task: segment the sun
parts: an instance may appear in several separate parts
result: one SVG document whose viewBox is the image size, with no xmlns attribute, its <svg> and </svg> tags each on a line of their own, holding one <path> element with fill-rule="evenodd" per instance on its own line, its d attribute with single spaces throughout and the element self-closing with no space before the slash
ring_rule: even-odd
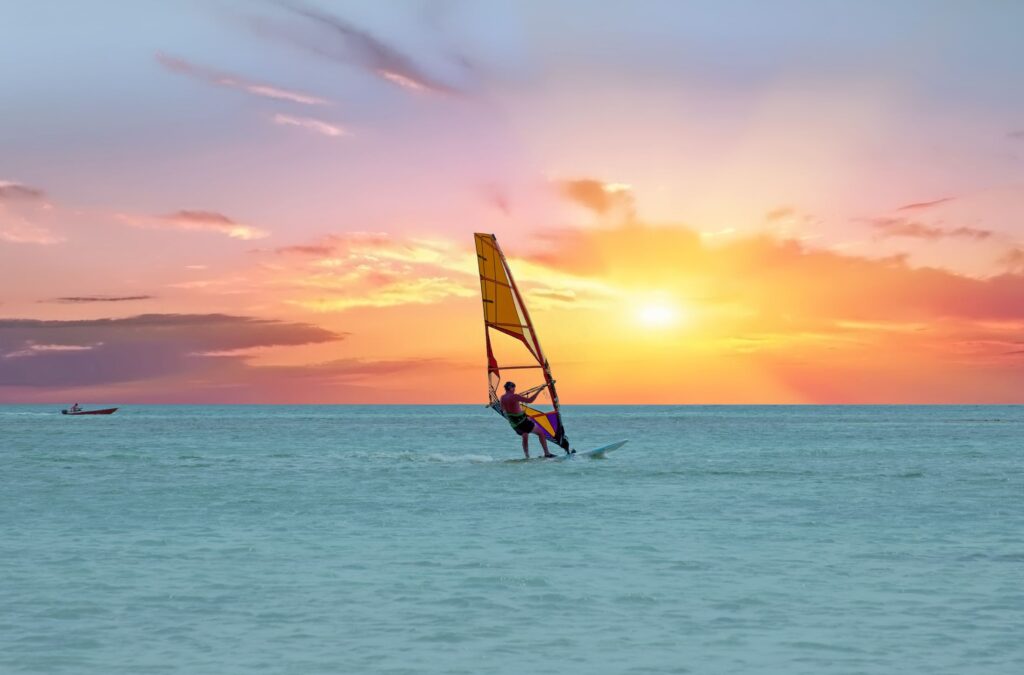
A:
<svg viewBox="0 0 1024 675">
<path fill-rule="evenodd" d="M 640 307 L 637 312 L 637 316 L 641 323 L 650 326 L 663 326 L 672 323 L 676 317 L 676 313 L 672 307 L 662 304 L 649 304 Z"/>
<path fill-rule="evenodd" d="M 675 303 L 665 300 L 656 300 L 639 303 L 636 308 L 635 315 L 639 324 L 645 327 L 654 329 L 670 327 L 679 323 L 682 317 L 680 309 Z"/>
</svg>

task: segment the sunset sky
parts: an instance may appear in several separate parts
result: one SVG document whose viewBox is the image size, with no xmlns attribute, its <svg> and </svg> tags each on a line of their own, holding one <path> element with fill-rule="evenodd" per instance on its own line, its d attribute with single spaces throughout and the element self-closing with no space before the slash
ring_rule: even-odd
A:
<svg viewBox="0 0 1024 675">
<path fill-rule="evenodd" d="M 7 3 L 0 25 L 0 402 L 369 403 L 487 402 L 482 317 L 472 232 L 495 232 L 522 289 L 566 403 L 1024 403 L 1024 3 L 1009 1 L 647 1 L 621 3 L 574 0 L 383 2 L 212 0 Z"/>
</svg>

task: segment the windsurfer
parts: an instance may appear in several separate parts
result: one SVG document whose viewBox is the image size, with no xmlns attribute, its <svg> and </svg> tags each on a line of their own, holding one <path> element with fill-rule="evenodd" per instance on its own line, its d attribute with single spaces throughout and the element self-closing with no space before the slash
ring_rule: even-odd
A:
<svg viewBox="0 0 1024 675">
<path fill-rule="evenodd" d="M 516 433 L 521 436 L 524 454 L 529 459 L 528 440 L 530 432 L 536 434 L 540 440 L 545 458 L 552 458 L 556 456 L 549 452 L 546 439 L 543 430 L 522 410 L 521 403 L 532 403 L 538 396 L 540 391 L 536 392 L 531 396 L 523 396 L 515 393 L 515 383 L 509 381 L 504 384 L 505 393 L 500 400 L 502 411 Z"/>
</svg>

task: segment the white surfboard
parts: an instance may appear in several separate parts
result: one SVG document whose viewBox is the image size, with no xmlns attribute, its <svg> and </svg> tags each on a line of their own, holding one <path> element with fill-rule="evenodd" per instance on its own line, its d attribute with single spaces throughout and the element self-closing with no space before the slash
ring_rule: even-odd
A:
<svg viewBox="0 0 1024 675">
<path fill-rule="evenodd" d="M 628 440 L 622 440 L 591 450 L 579 452 L 568 455 L 563 454 L 555 458 L 560 461 L 569 460 L 577 458 L 602 458 L 608 453 L 620 448 L 628 442 Z"/>
</svg>

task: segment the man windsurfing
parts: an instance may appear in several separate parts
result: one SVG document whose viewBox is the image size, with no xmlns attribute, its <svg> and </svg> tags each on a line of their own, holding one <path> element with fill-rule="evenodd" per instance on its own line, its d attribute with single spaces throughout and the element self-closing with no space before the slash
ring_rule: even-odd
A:
<svg viewBox="0 0 1024 675">
<path fill-rule="evenodd" d="M 549 452 L 545 435 L 541 427 L 522 410 L 521 403 L 532 403 L 539 395 L 540 391 L 535 392 L 532 396 L 522 396 L 515 393 L 516 384 L 510 381 L 504 384 L 505 393 L 500 400 L 501 410 L 515 432 L 521 436 L 524 455 L 529 460 L 528 438 L 530 433 L 534 433 L 539 437 L 545 458 L 553 458 L 556 456 Z"/>
</svg>

